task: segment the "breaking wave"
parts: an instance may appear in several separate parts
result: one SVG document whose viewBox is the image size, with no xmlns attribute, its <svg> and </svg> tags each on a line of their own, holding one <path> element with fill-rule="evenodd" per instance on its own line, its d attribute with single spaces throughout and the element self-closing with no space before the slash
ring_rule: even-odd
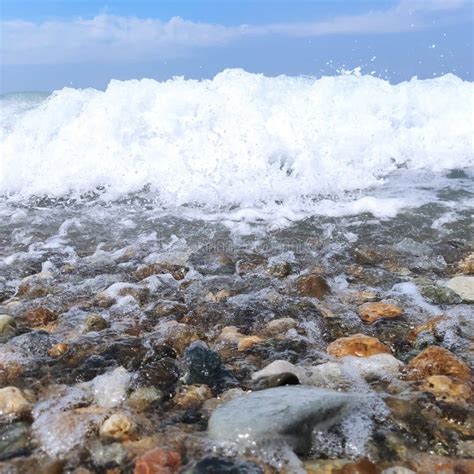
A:
<svg viewBox="0 0 474 474">
<path fill-rule="evenodd" d="M 429 80 L 412 80 L 395 85 L 378 78 L 353 74 L 320 78 L 283 76 L 271 78 L 235 69 L 224 71 L 211 80 L 196 81 L 177 78 L 163 82 L 153 80 L 111 81 L 106 90 L 64 88 L 46 97 L 22 94 L 2 96 L 0 179 L 0 193 L 18 199 L 41 195 L 50 197 L 77 196 L 99 189 L 108 200 L 145 189 L 165 206 L 195 204 L 209 208 L 240 206 L 260 207 L 270 203 L 288 204 L 302 208 L 316 197 L 333 196 L 378 185 L 392 172 L 399 169 L 424 169 L 435 171 L 472 166 L 474 162 L 473 140 L 474 132 L 473 110 L 474 84 L 449 75 Z"/>
</svg>

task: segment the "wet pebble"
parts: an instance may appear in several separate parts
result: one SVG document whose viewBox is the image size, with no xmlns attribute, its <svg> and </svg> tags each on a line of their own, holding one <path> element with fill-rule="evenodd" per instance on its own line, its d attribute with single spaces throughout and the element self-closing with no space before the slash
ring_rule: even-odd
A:
<svg viewBox="0 0 474 474">
<path fill-rule="evenodd" d="M 201 341 L 195 341 L 184 351 L 183 360 L 184 370 L 183 381 L 187 384 L 205 384 L 211 387 L 221 387 L 229 385 L 235 385 L 236 380 L 232 373 L 224 367 L 218 353 L 209 349 L 207 345 Z"/>
<path fill-rule="evenodd" d="M 26 325 L 30 327 L 35 328 L 48 325 L 48 324 L 53 323 L 58 319 L 58 314 L 54 311 L 44 306 L 33 308 L 28 310 L 21 316 L 21 320 L 24 320 Z"/>
<path fill-rule="evenodd" d="M 466 403 L 471 397 L 471 387 L 466 383 L 462 383 L 444 375 L 431 375 L 423 381 L 420 387 L 421 390 L 429 392 L 433 394 L 437 400 L 441 400 L 448 403 Z"/>
<path fill-rule="evenodd" d="M 14 457 L 27 455 L 31 452 L 32 448 L 29 431 L 29 425 L 23 422 L 16 422 L 18 423 L 13 423 L 0 427 L 0 461 Z"/>
<path fill-rule="evenodd" d="M 17 326 L 15 319 L 11 316 L 6 314 L 0 314 L 0 343 L 5 341 L 14 336 L 16 332 Z"/>
<path fill-rule="evenodd" d="M 68 352 L 69 348 L 70 348 L 68 344 L 64 343 L 58 343 L 54 345 L 48 350 L 48 355 L 51 357 L 55 358 L 60 357 Z"/>
<path fill-rule="evenodd" d="M 452 290 L 465 302 L 470 303 L 474 303 L 474 276 L 457 276 L 448 281 L 447 286 Z"/>
<path fill-rule="evenodd" d="M 245 336 L 239 332 L 238 328 L 234 326 L 225 326 L 217 338 L 218 343 L 219 342 L 237 345 L 241 339 Z"/>
<path fill-rule="evenodd" d="M 403 313 L 402 309 L 397 306 L 390 303 L 384 302 L 369 302 L 371 303 L 366 303 L 360 306 L 358 310 L 359 317 L 364 321 L 370 324 L 374 323 L 380 319 L 390 319 L 400 317 Z"/>
<path fill-rule="evenodd" d="M 238 351 L 242 352 L 252 348 L 254 346 L 262 342 L 263 340 L 261 337 L 254 335 L 250 336 L 246 336 L 241 338 L 238 343 Z"/>
<path fill-rule="evenodd" d="M 54 291 L 51 285 L 52 281 L 52 274 L 48 272 L 41 272 L 41 273 L 29 276 L 25 278 L 20 282 L 17 293 L 17 296 L 24 298 L 29 298 L 31 299 L 43 297 Z"/>
<path fill-rule="evenodd" d="M 421 293 L 426 299 L 432 303 L 439 305 L 446 305 L 458 304 L 462 301 L 459 295 L 455 291 L 448 287 L 436 284 L 425 280 L 421 282 L 417 282 Z"/>
<path fill-rule="evenodd" d="M 156 448 L 147 452 L 138 458 L 135 463 L 134 474 L 173 474 L 178 472 L 181 467 L 181 458 L 179 453 L 169 450 L 161 448 Z"/>
<path fill-rule="evenodd" d="M 163 394 L 160 390 L 155 387 L 140 387 L 133 391 L 130 395 L 127 401 L 128 406 L 135 411 L 140 412 L 147 410 L 150 406 L 162 399 Z"/>
<path fill-rule="evenodd" d="M 421 380 L 432 375 L 444 375 L 453 377 L 463 381 L 468 381 L 471 377 L 471 372 L 469 366 L 445 348 L 434 346 L 430 346 L 410 361 L 407 367 L 407 375 L 410 380 Z"/>
<path fill-rule="evenodd" d="M 107 441 L 103 443 L 97 440 L 91 442 L 88 450 L 92 461 L 95 466 L 104 467 L 118 466 L 122 465 L 127 461 L 128 453 L 122 443 L 118 442 L 110 443 L 110 438 Z M 115 474 L 114 469 L 109 469 L 105 472 Z M 72 474 L 84 474 L 75 472 Z M 90 471 L 86 474 L 92 474 Z"/>
<path fill-rule="evenodd" d="M 209 456 L 202 459 L 196 463 L 193 467 L 188 470 L 189 474 L 235 474 L 239 473 L 246 474 L 263 474 L 263 469 L 254 463 L 246 461 L 241 461 L 234 458 L 230 458 L 213 456 Z"/>
<path fill-rule="evenodd" d="M 154 316 L 158 318 L 163 318 L 169 316 L 173 316 L 177 318 L 184 316 L 188 311 L 187 307 L 180 303 L 173 301 L 162 301 L 156 305 L 153 311 Z"/>
<path fill-rule="evenodd" d="M 11 387 L 0 388 L 0 416 L 4 417 L 13 418 L 17 418 L 31 411 L 31 406 L 24 396 L 21 390 L 16 387 L 10 386 Z"/>
<path fill-rule="evenodd" d="M 283 263 L 276 263 L 268 267 L 268 272 L 272 275 L 277 278 L 284 278 L 288 276 L 292 273 L 292 267 L 290 263 L 286 262 L 281 262 Z"/>
<path fill-rule="evenodd" d="M 460 271 L 466 275 L 473 275 L 474 273 L 474 253 L 472 253 L 469 255 L 464 259 L 458 263 L 458 267 Z"/>
<path fill-rule="evenodd" d="M 217 441 L 227 441 L 248 446 L 258 443 L 262 444 L 285 441 L 297 452 L 307 452 L 311 446 L 311 431 L 319 425 L 327 427 L 339 420 L 347 408 L 358 399 L 357 395 L 296 385 L 298 386 L 279 387 L 250 393 L 234 399 L 218 407 L 211 415 L 208 426 L 208 431 L 211 438 Z"/>
<path fill-rule="evenodd" d="M 153 264 L 146 264 L 140 265 L 137 269 L 134 274 L 138 280 L 142 280 L 156 274 L 171 274 L 175 280 L 180 280 L 184 279 L 186 275 L 190 268 L 176 264 L 168 263 L 155 263 Z"/>
<path fill-rule="evenodd" d="M 103 317 L 98 314 L 90 314 L 86 319 L 84 324 L 85 324 L 86 331 L 100 331 L 108 327 L 108 323 L 107 322 Z"/>
<path fill-rule="evenodd" d="M 275 319 L 267 323 L 262 333 L 267 336 L 275 336 L 284 335 L 288 330 L 296 328 L 297 322 L 292 318 L 286 317 L 284 318 Z"/>
<path fill-rule="evenodd" d="M 213 394 L 209 387 L 206 385 L 185 385 L 180 387 L 176 394 L 173 398 L 173 403 L 179 408 L 188 410 L 191 409 L 199 409 L 206 400 L 212 398 Z"/>
<path fill-rule="evenodd" d="M 125 441 L 131 438 L 134 432 L 135 428 L 135 424 L 131 418 L 124 413 L 114 413 L 104 421 L 100 428 L 99 432 L 102 437 L 106 438 L 110 438 L 121 441 Z"/>
<path fill-rule="evenodd" d="M 299 294 L 303 296 L 313 297 L 317 298 L 321 300 L 328 294 L 331 292 L 331 289 L 325 278 L 321 274 L 314 273 L 307 276 L 303 276 L 298 279 L 296 283 L 296 287 Z"/>
<path fill-rule="evenodd" d="M 261 390 L 275 387 L 291 385 L 298 385 L 300 382 L 298 378 L 294 373 L 288 372 L 284 372 L 282 373 L 258 379 L 254 386 L 254 390 Z"/>
<path fill-rule="evenodd" d="M 194 253 L 190 256 L 189 261 L 194 268 L 203 275 L 230 275 L 234 273 L 236 269 L 235 261 L 230 256 L 223 252 L 215 252 L 217 253 L 209 252 L 209 248 L 203 247 L 203 248 Z"/>
<path fill-rule="evenodd" d="M 341 338 L 340 338 L 328 345 L 327 349 L 327 353 L 335 357 L 343 357 L 349 355 L 360 357 L 367 357 L 375 354 L 386 353 L 390 354 L 391 352 L 390 348 L 375 338 L 361 334 L 357 334 Z"/>
</svg>

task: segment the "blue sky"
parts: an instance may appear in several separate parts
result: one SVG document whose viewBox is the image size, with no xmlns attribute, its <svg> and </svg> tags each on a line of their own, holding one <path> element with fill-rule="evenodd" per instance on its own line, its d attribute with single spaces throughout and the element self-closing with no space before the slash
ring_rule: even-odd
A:
<svg viewBox="0 0 474 474">
<path fill-rule="evenodd" d="M 111 78 L 124 79 L 151 77 L 162 80 L 177 75 L 195 78 L 211 77 L 224 68 L 237 67 L 266 74 L 315 75 L 334 74 L 342 68 L 348 70 L 360 66 L 363 73 L 370 73 L 396 82 L 416 76 L 424 78 L 451 72 L 472 81 L 473 69 L 473 0 L 239 0 L 175 0 L 171 1 L 81 0 L 1 0 L 0 61 L 0 89 L 2 93 L 23 90 L 51 90 L 67 86 L 104 88 Z"/>
</svg>

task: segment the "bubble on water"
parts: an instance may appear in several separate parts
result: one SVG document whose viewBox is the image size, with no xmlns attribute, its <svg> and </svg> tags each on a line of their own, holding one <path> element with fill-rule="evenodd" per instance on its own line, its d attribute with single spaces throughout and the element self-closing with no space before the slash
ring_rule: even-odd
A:
<svg viewBox="0 0 474 474">
<path fill-rule="evenodd" d="M 127 393 L 131 378 L 131 374 L 121 366 L 112 371 L 96 377 L 89 383 L 96 402 L 99 406 L 110 408 L 120 405 L 126 399 Z"/>
</svg>

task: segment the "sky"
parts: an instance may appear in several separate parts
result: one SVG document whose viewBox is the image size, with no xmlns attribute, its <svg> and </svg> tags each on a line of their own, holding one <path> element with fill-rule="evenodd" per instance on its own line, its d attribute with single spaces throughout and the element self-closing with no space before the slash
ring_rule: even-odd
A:
<svg viewBox="0 0 474 474">
<path fill-rule="evenodd" d="M 212 77 L 223 69 L 236 67 L 268 75 L 332 75 L 360 67 L 363 74 L 372 74 L 396 83 L 413 77 L 430 78 L 451 72 L 467 80 L 472 80 L 474 73 L 473 28 L 474 0 L 161 0 L 0 0 L 0 93 L 19 91 L 50 91 L 67 86 L 105 88 L 111 79 L 130 79 L 147 77 L 163 80 L 176 76 L 199 79 Z"/>
</svg>

